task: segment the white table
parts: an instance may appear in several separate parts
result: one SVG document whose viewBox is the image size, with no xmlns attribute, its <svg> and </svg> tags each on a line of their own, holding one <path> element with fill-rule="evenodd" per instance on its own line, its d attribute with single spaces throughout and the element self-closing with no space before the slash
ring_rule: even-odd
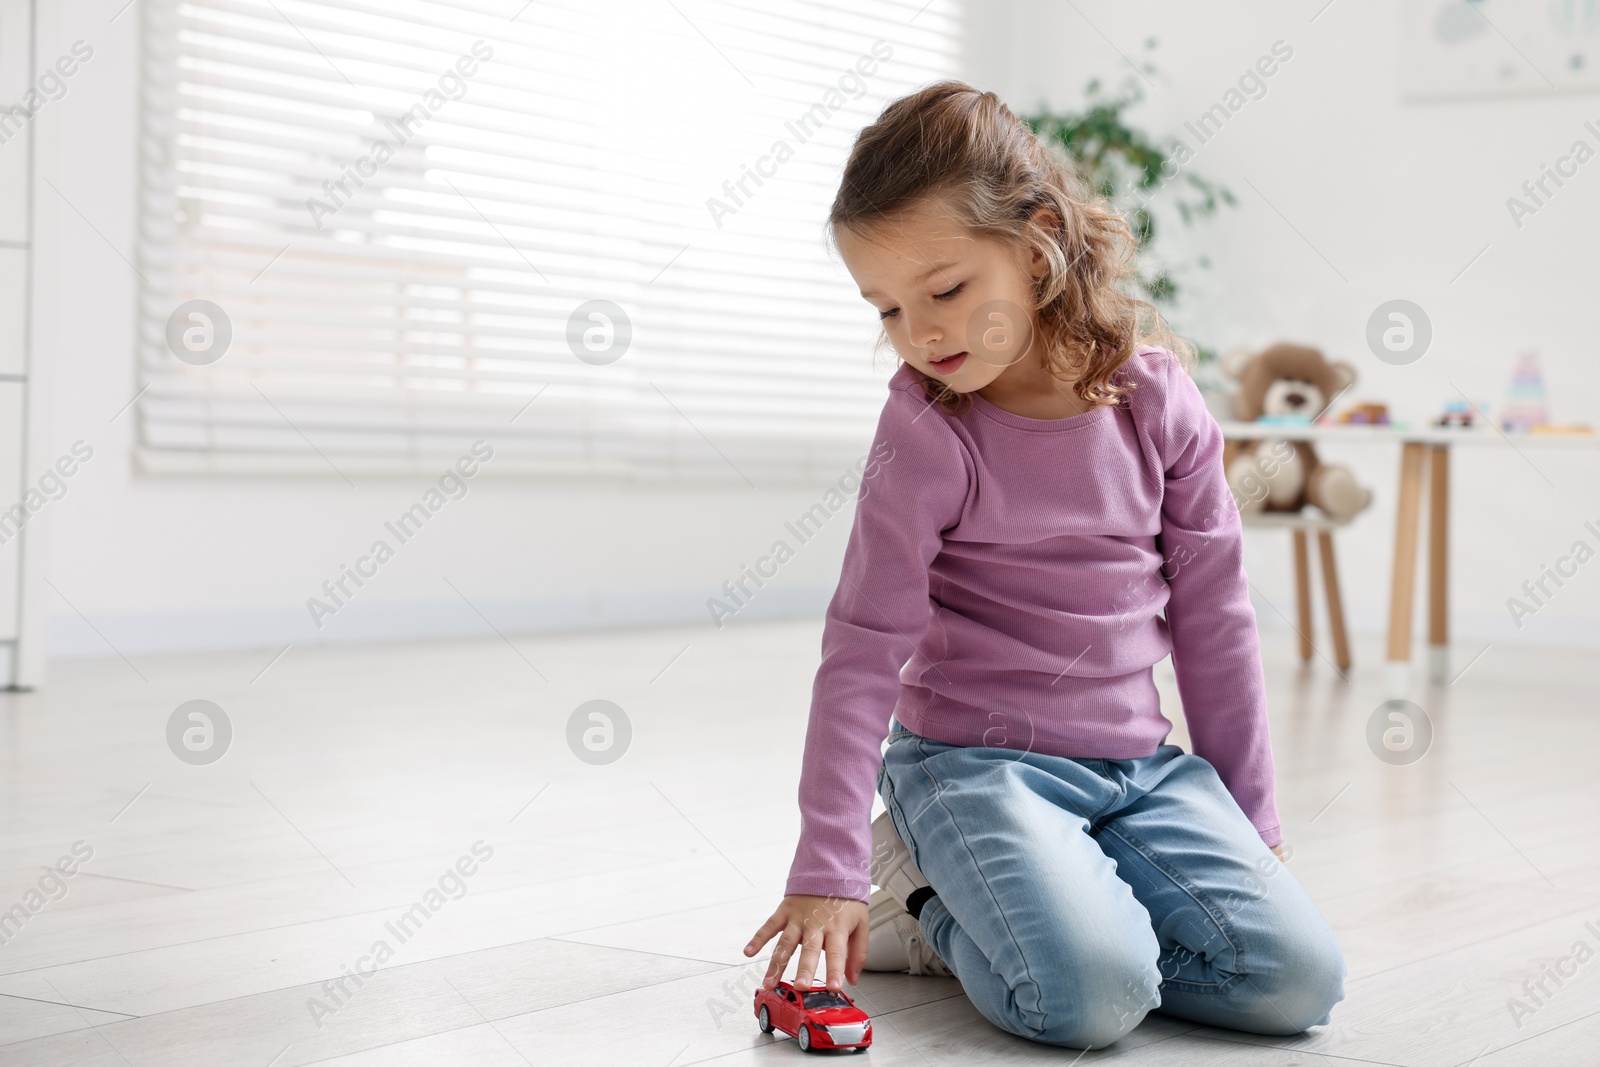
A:
<svg viewBox="0 0 1600 1067">
<path fill-rule="evenodd" d="M 1403 429 L 1380 425 L 1280 425 L 1268 423 L 1221 421 L 1220 426 L 1226 440 L 1279 439 L 1305 441 L 1314 445 L 1348 443 L 1399 443 L 1401 448 L 1384 686 L 1390 698 L 1410 695 L 1411 626 L 1425 465 L 1429 470 L 1429 678 L 1434 683 L 1449 681 L 1448 634 L 1449 483 L 1450 448 L 1459 445 L 1537 450 L 1552 449 L 1600 451 L 1600 434 L 1507 433 L 1482 424 L 1469 429 L 1420 426 Z"/>
</svg>

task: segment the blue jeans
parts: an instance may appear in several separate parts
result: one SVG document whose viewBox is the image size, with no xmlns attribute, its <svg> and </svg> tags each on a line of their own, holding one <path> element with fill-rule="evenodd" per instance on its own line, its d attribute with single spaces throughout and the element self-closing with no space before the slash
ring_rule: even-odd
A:
<svg viewBox="0 0 1600 1067">
<path fill-rule="evenodd" d="M 1137 759 L 1066 758 L 1002 748 L 953 746 L 917 735 L 894 721 L 877 786 L 894 824 L 936 894 L 921 909 L 920 927 L 982 1015 L 1002 1029 L 1037 1041 L 1077 1048 L 1101 1048 L 1131 1031 L 1151 1009 L 1192 1022 L 1270 1035 L 1290 1035 L 1329 1021 L 1332 1006 L 1343 998 L 1344 959 L 1331 928 L 1300 885 L 1266 846 L 1207 761 L 1169 744 Z"/>
</svg>

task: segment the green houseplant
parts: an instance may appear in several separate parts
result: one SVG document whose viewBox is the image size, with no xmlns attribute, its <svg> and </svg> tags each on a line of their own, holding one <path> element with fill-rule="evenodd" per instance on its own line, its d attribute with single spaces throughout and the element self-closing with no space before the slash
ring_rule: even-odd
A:
<svg viewBox="0 0 1600 1067">
<path fill-rule="evenodd" d="M 1059 147 L 1074 161 L 1087 185 L 1112 202 L 1127 220 L 1137 244 L 1133 287 L 1171 319 L 1180 310 L 1183 272 L 1210 267 L 1209 259 L 1201 255 L 1188 264 L 1160 258 L 1154 251 L 1159 219 L 1151 204 L 1158 193 L 1186 225 L 1215 214 L 1221 206 L 1237 203 L 1229 189 L 1175 163 L 1176 139 L 1161 141 L 1131 123 L 1126 113 L 1145 99 L 1138 81 L 1130 76 L 1116 90 L 1108 89 L 1097 77 L 1086 84 L 1082 108 L 1056 112 L 1044 110 L 1020 116 L 1041 140 Z M 1215 351 L 1196 342 L 1197 378 L 1207 385 L 1216 376 Z M 1154 66 L 1146 63 L 1143 70 L 1154 74 Z"/>
</svg>

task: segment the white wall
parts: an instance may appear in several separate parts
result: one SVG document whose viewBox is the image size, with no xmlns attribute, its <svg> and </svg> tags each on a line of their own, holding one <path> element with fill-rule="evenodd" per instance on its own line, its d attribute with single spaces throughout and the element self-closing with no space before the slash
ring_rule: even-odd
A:
<svg viewBox="0 0 1600 1067">
<path fill-rule="evenodd" d="M 1190 169 L 1230 187 L 1240 204 L 1186 234 L 1176 222 L 1165 231 L 1176 249 L 1204 250 L 1215 266 L 1196 279 L 1181 325 L 1218 350 L 1294 338 L 1354 364 L 1360 376 L 1350 398 L 1383 400 L 1402 418 L 1425 420 L 1460 389 L 1475 401 L 1503 405 L 1514 354 L 1527 348 L 1540 352 L 1554 420 L 1600 424 L 1600 370 L 1593 318 L 1598 279 L 1594 242 L 1600 231 L 1600 161 L 1590 162 L 1535 216 L 1516 227 L 1504 202 L 1581 137 L 1600 147 L 1583 122 L 1600 123 L 1600 94 L 1409 105 L 1397 98 L 1397 5 L 1383 0 L 1212 3 L 1010 0 L 982 6 L 985 16 L 974 21 L 972 78 L 1020 110 L 1076 107 L 1091 76 L 1115 83 L 1131 72 L 1123 57 L 1153 56 L 1159 71 L 1137 117 L 1153 134 L 1176 134 L 1224 95 L 1244 71 L 1281 39 L 1294 54 L 1188 163 Z M 1600 548 L 1584 521 L 1600 526 L 1600 453 L 1528 452 L 1528 460 L 1503 447 L 1456 450 L 1454 463 L 1452 613 L 1456 636 L 1467 641 L 1600 642 L 1600 561 L 1586 566 L 1518 631 L 1504 602 L 1581 537 Z M 1381 631 L 1386 622 L 1397 448 L 1324 448 L 1323 459 L 1351 463 L 1379 497 L 1358 525 L 1338 536 L 1346 598 L 1358 628 Z M 1414 300 L 1431 317 L 1435 339 L 1422 361 L 1403 368 L 1379 362 L 1365 345 L 1365 323 L 1376 305 L 1395 298 Z M 1293 611 L 1286 534 L 1253 534 L 1246 568 L 1268 604 L 1257 603 L 1264 626 Z M 1486 244 L 1490 250 L 1451 284 Z"/>
<path fill-rule="evenodd" d="M 56 452 L 83 438 L 96 453 L 53 505 L 47 577 L 115 646 L 130 657 L 185 647 L 260 645 L 270 653 L 287 643 L 488 631 L 443 580 L 448 577 L 505 631 L 609 621 L 708 620 L 704 600 L 783 533 L 782 522 L 812 505 L 824 488 L 753 492 L 731 475 L 726 490 L 556 487 L 485 474 L 320 632 L 312 628 L 304 601 L 375 538 L 383 521 L 415 499 L 421 482 L 235 481 L 142 477 L 131 469 L 132 412 L 110 422 L 136 390 L 131 341 L 139 279 L 125 261 L 135 250 L 137 16 L 113 0 L 63 10 L 60 51 L 81 37 L 96 49 L 63 98 L 37 120 L 58 124 L 59 156 L 47 171 L 66 199 L 44 213 L 40 241 L 57 241 L 50 351 Z M 1600 117 L 1600 97 L 1475 105 L 1400 106 L 1393 90 L 1393 17 L 1384 3 L 1340 0 L 1311 27 L 1316 4 L 1139 5 L 1137 12 L 1082 0 L 1077 6 L 1125 51 L 1157 32 L 1168 80 L 1147 106 L 1150 121 L 1164 129 L 1208 106 L 1276 38 L 1291 41 L 1296 56 L 1193 164 L 1241 193 L 1241 206 L 1197 237 L 1217 260 L 1203 303 L 1186 324 L 1215 345 L 1304 338 L 1360 365 L 1363 395 L 1386 396 L 1405 414 L 1421 415 L 1461 387 L 1498 402 L 1513 351 L 1540 348 L 1561 419 L 1600 418 L 1587 320 L 1600 163 L 1519 233 L 1510 227 L 1503 198 L 1577 136 L 1583 117 Z M 1579 535 L 1583 518 L 1600 519 L 1600 457 L 1537 457 L 1554 490 L 1510 452 L 1465 453 L 1457 464 L 1455 609 L 1459 632 L 1485 639 L 1594 640 L 1600 633 L 1600 564 L 1584 572 L 1519 635 L 1511 629 L 1503 600 Z M 1041 99 L 1068 103 L 1091 72 L 1115 75 L 1122 61 L 1066 4 L 983 4 L 973 20 L 973 75 L 1022 108 Z M 1382 623 L 1395 459 L 1384 451 L 1343 453 L 1381 493 L 1372 514 L 1342 538 L 1347 596 L 1356 626 Z M 741 615 L 820 610 L 833 588 L 850 516 L 847 509 Z M 1364 352 L 1361 327 L 1373 305 L 1397 295 L 1421 302 L 1436 324 L 1435 352 L 1412 368 L 1386 368 Z M 1250 549 L 1263 626 L 1281 624 L 1269 604 L 1290 611 L 1286 545 L 1266 538 Z M 105 641 L 53 592 L 52 643 L 57 655 L 109 655 Z M 1245 184 L 1246 177 L 1268 195 L 1350 280 L 1342 281 Z M 1492 250 L 1454 287 L 1448 281 L 1487 242 Z"/>
<path fill-rule="evenodd" d="M 44 240 L 58 242 L 52 347 L 43 355 L 53 370 L 52 458 L 82 438 L 95 453 L 46 513 L 52 524 L 47 576 L 67 601 L 51 592 L 52 645 L 57 655 L 111 655 L 108 642 L 127 655 L 185 648 L 259 645 L 274 651 L 288 643 L 491 631 L 445 582 L 446 577 L 505 632 L 606 622 L 705 621 L 708 639 L 715 635 L 705 600 L 784 535 L 783 523 L 816 504 L 827 485 L 754 492 L 730 469 L 727 487 L 646 489 L 635 486 L 556 486 L 481 473 L 466 498 L 445 509 L 319 633 L 304 602 L 383 534 L 382 524 L 416 501 L 425 480 L 361 478 L 358 492 L 336 478 L 231 480 L 146 476 L 133 471 L 134 411 L 110 421 L 136 392 L 132 336 L 140 278 L 123 257 L 136 260 L 138 7 L 109 22 L 123 0 L 107 0 L 62 11 L 58 53 L 83 38 L 95 56 L 71 79 L 68 94 L 37 117 L 59 131 L 59 157 L 46 170 L 71 207 L 51 193 Z M 820 611 L 831 593 L 850 519 L 848 508 L 837 515 L 729 625 L 763 614 Z"/>
</svg>

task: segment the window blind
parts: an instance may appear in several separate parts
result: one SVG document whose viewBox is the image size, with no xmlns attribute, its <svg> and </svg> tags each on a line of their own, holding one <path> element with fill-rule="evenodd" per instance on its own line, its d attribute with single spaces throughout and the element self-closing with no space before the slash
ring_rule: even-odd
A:
<svg viewBox="0 0 1600 1067">
<path fill-rule="evenodd" d="M 871 352 L 877 322 L 825 245 L 823 221 L 852 137 L 889 99 L 955 71 L 957 23 L 951 0 L 781 3 L 617 0 L 592 4 L 403 0 L 154 0 L 143 5 L 141 193 L 138 464 L 149 472 L 365 473 L 428 470 L 484 438 L 495 446 L 495 466 L 560 477 L 773 484 L 833 477 L 868 446 L 891 362 Z"/>
</svg>

